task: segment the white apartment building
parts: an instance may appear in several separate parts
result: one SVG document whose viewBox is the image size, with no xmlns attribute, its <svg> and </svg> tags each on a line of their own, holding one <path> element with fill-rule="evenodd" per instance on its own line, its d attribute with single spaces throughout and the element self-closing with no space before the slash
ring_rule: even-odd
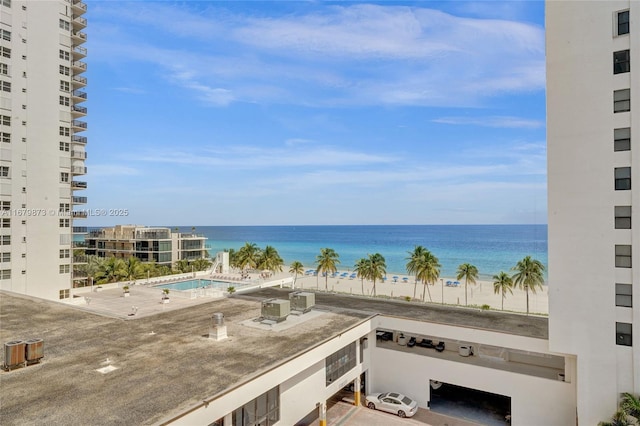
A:
<svg viewBox="0 0 640 426">
<path fill-rule="evenodd" d="M 74 226 L 75 219 L 84 216 L 82 212 L 73 213 L 74 206 L 86 203 L 86 197 L 76 196 L 76 191 L 86 188 L 86 182 L 79 180 L 85 174 L 86 138 L 81 134 L 88 126 L 82 119 L 87 113 L 81 102 L 86 100 L 84 71 L 86 50 L 82 45 L 87 39 L 84 33 L 86 5 L 78 0 L 34 1 L 0 0 L 0 261 L 0 289 L 51 299 L 68 298 L 71 285 L 75 253 L 77 262 L 83 261 L 81 243 L 74 247 L 73 234 L 86 232 L 86 228 Z"/>
<path fill-rule="evenodd" d="M 550 351 L 577 355 L 577 412 L 579 424 L 590 425 L 609 419 L 616 410 L 620 392 L 640 393 L 640 257 L 640 162 L 637 157 L 640 128 L 640 2 L 628 0 L 602 1 L 546 1 L 548 187 L 549 225 L 549 339 Z"/>
</svg>

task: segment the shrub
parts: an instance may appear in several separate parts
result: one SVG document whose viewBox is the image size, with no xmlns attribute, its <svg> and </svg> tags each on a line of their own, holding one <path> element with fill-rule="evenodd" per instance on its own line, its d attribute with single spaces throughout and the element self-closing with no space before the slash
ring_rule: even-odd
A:
<svg viewBox="0 0 640 426">
<path fill-rule="evenodd" d="M 489 310 L 491 309 L 490 305 L 486 304 L 484 304 L 481 306 L 481 310 Z"/>
</svg>

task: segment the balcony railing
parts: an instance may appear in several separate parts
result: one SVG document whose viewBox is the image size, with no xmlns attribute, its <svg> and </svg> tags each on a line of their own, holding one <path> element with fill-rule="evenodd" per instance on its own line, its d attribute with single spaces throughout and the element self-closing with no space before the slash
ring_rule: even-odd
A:
<svg viewBox="0 0 640 426">
<path fill-rule="evenodd" d="M 73 46 L 72 49 L 72 53 L 74 56 L 74 57 L 78 56 L 85 57 L 87 54 L 87 50 L 85 47 L 79 46 Z"/>
<path fill-rule="evenodd" d="M 87 170 L 87 168 L 86 167 L 74 166 L 70 168 L 72 169 L 71 170 L 74 175 L 79 175 L 86 174 Z M 86 217 L 86 213 L 85 211 L 85 216 L 83 217 Z"/>
<path fill-rule="evenodd" d="M 81 278 L 87 278 L 88 276 L 87 272 L 75 270 L 73 270 L 73 277 L 74 279 Z"/>
<path fill-rule="evenodd" d="M 85 11 L 86 13 L 87 8 L 86 4 L 82 3 L 82 1 L 80 0 L 72 0 L 72 8 L 75 10 Z"/>
<path fill-rule="evenodd" d="M 86 146 L 87 141 L 87 137 L 83 136 L 81 136 L 73 135 L 71 138 L 72 143 L 85 144 Z"/>
<path fill-rule="evenodd" d="M 74 98 L 79 98 L 83 100 L 85 100 L 87 99 L 87 95 L 84 91 L 76 89 L 77 90 L 73 90 L 71 93 Z"/>
<path fill-rule="evenodd" d="M 87 157 L 87 153 L 82 151 L 73 151 L 72 149 L 71 153 L 71 157 L 74 159 L 86 159 Z"/>
<path fill-rule="evenodd" d="M 76 130 L 79 129 L 86 130 L 87 128 L 87 123 L 83 121 L 79 120 L 72 120 L 71 125 L 72 123 L 72 128 L 73 126 Z"/>
<path fill-rule="evenodd" d="M 87 263 L 88 261 L 88 256 L 74 256 L 73 259 L 73 263 L 76 264 Z"/>
<path fill-rule="evenodd" d="M 80 234 L 86 234 L 88 231 L 88 227 L 80 227 L 74 226 L 73 229 L 73 233 Z"/>
<path fill-rule="evenodd" d="M 76 24 L 82 28 L 85 28 L 87 24 L 87 20 L 77 15 L 73 15 L 72 18 L 74 24 Z"/>
<path fill-rule="evenodd" d="M 87 197 L 73 196 L 72 199 L 72 203 L 75 204 L 86 204 L 87 202 Z"/>
<path fill-rule="evenodd" d="M 79 181 L 72 181 L 71 185 L 72 189 L 86 189 L 87 187 L 87 182 Z"/>
<path fill-rule="evenodd" d="M 75 31 L 75 30 L 71 32 L 71 34 L 73 39 L 82 43 L 86 42 L 87 38 L 87 34 L 80 31 Z"/>
<path fill-rule="evenodd" d="M 85 86 L 87 83 L 87 79 L 84 77 L 78 75 L 74 75 L 71 79 L 72 83 L 75 86 Z"/>
<path fill-rule="evenodd" d="M 86 67 L 87 67 L 86 63 L 81 61 L 73 61 L 71 64 L 72 68 L 74 68 L 74 70 L 86 71 Z"/>
<path fill-rule="evenodd" d="M 72 243 L 72 247 L 75 248 L 85 248 L 87 247 L 87 243 L 84 241 L 73 241 Z"/>
<path fill-rule="evenodd" d="M 72 108 L 72 112 L 74 112 L 86 115 L 87 113 L 87 109 L 88 108 L 77 105 L 73 105 Z"/>
</svg>

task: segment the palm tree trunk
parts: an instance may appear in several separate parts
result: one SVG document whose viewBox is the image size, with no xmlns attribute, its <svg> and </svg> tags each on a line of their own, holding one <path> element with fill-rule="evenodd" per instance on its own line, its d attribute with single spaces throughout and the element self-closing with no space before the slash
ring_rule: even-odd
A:
<svg viewBox="0 0 640 426">
<path fill-rule="evenodd" d="M 416 299 L 417 285 L 417 278 L 414 283 L 414 292 L 413 299 Z"/>
<path fill-rule="evenodd" d="M 432 302 L 432 298 L 430 292 L 430 290 L 428 286 L 428 282 L 426 280 L 424 283 L 424 287 L 426 290 L 426 292 L 423 292 L 423 303 L 425 300 L 425 295 L 428 291 L 430 302 Z"/>
<path fill-rule="evenodd" d="M 526 314 L 528 317 L 529 313 L 529 297 L 528 286 L 525 287 L 526 293 Z"/>
<path fill-rule="evenodd" d="M 325 291 L 328 291 L 328 274 L 326 274 L 325 277 Z"/>
<path fill-rule="evenodd" d="M 374 277 L 373 282 L 373 296 L 376 297 L 376 282 Z"/>
<path fill-rule="evenodd" d="M 465 277 L 465 306 L 468 306 L 467 297 L 467 280 Z"/>
<path fill-rule="evenodd" d="M 361 285 L 362 295 L 365 295 L 364 286 L 364 278 L 362 278 L 361 281 Z"/>
<path fill-rule="evenodd" d="M 502 289 L 502 295 L 501 306 L 501 310 L 504 310 L 504 297 L 505 299 L 504 289 Z"/>
</svg>

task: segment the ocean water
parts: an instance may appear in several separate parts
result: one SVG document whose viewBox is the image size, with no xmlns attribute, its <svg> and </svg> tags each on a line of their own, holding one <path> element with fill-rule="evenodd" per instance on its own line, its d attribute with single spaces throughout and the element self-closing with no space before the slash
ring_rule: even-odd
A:
<svg viewBox="0 0 640 426">
<path fill-rule="evenodd" d="M 315 269 L 315 260 L 321 248 L 332 248 L 338 253 L 340 262 L 337 268 L 341 271 L 351 271 L 356 260 L 377 252 L 385 256 L 388 275 L 406 274 L 407 258 L 416 245 L 422 245 L 431 251 L 440 260 L 442 277 L 453 277 L 458 265 L 469 262 L 477 267 L 481 279 L 489 279 L 500 271 L 508 272 L 522 258 L 529 255 L 547 265 L 547 225 L 399 225 L 354 226 L 197 226 L 195 232 L 207 236 L 211 254 L 230 248 L 237 250 L 247 242 L 255 243 L 260 249 L 271 244 L 285 261 L 286 269 L 294 261 L 300 261 L 306 269 Z M 190 232 L 192 227 L 179 227 L 181 232 Z"/>
</svg>

